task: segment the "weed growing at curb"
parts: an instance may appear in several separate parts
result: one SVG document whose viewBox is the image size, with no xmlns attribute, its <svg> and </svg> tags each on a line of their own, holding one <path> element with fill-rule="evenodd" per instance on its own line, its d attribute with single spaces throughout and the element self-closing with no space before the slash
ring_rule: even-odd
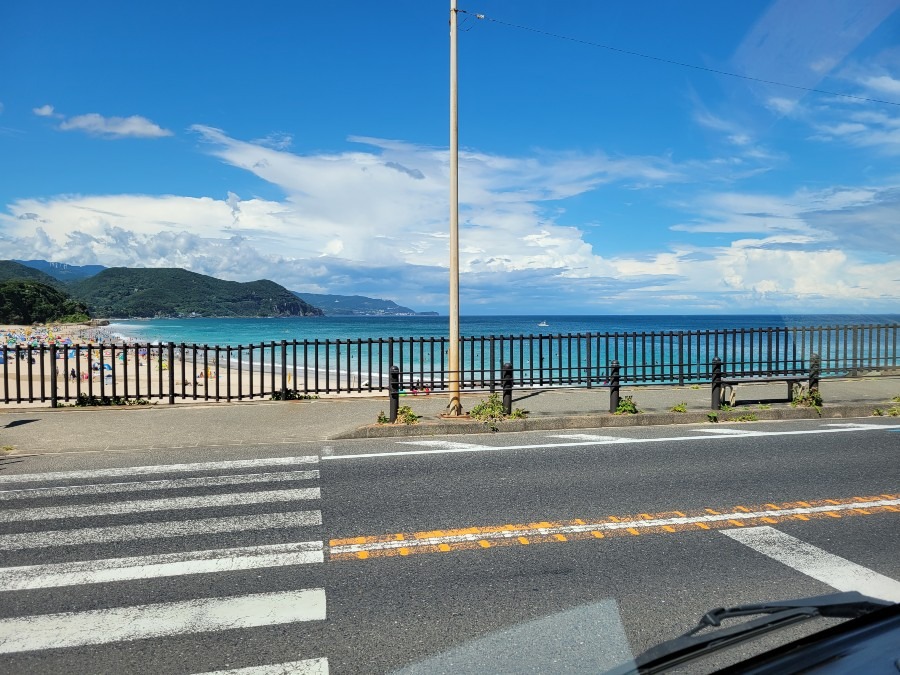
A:
<svg viewBox="0 0 900 675">
<path fill-rule="evenodd" d="M 694 384 L 690 386 L 690 389 L 694 390 L 698 390 L 701 388 L 699 384 Z"/>
<path fill-rule="evenodd" d="M 1 447 L 0 448 L 0 454 L 8 454 L 14 451 L 15 450 L 15 446 L 9 445 L 5 445 Z"/>
<path fill-rule="evenodd" d="M 707 418 L 710 423 L 716 423 L 719 421 L 717 412 L 708 412 L 707 414 Z"/>
<path fill-rule="evenodd" d="M 382 425 L 391 423 L 389 417 L 385 415 L 384 411 L 380 411 L 377 418 L 377 424 Z"/>
<path fill-rule="evenodd" d="M 721 404 L 719 409 L 726 412 L 732 410 L 733 408 L 731 405 L 727 404 Z"/>
<path fill-rule="evenodd" d="M 687 413 L 687 403 L 682 401 L 675 405 L 670 409 L 670 412 L 677 413 Z"/>
<path fill-rule="evenodd" d="M 470 412 L 470 417 L 479 421 L 486 423 L 502 421 L 506 419 L 524 419 L 529 412 L 520 408 L 514 408 L 508 416 L 503 413 L 503 407 L 501 398 L 499 393 L 494 393 L 489 396 L 487 401 L 483 400 L 474 406 Z"/>
<path fill-rule="evenodd" d="M 892 417 L 900 417 L 900 406 L 892 406 L 892 407 L 888 409 L 887 414 Z"/>
<path fill-rule="evenodd" d="M 280 390 L 275 392 L 271 395 L 270 400 L 312 400 L 320 398 L 316 395 L 310 394 L 301 394 L 298 390 L 290 389 L 285 391 L 283 396 Z"/>
<path fill-rule="evenodd" d="M 759 410 L 768 410 L 772 408 L 771 404 L 765 404 L 761 403 L 757 406 Z"/>
<path fill-rule="evenodd" d="M 884 414 L 884 410 L 880 408 L 875 408 L 872 413 L 872 416 L 883 416 Z"/>
<path fill-rule="evenodd" d="M 759 421 L 759 417 L 754 413 L 750 413 L 741 415 L 729 421 L 742 422 L 750 422 Z"/>
<path fill-rule="evenodd" d="M 890 400 L 893 402 L 895 402 L 900 403 L 900 396 L 895 396 Z"/>
<path fill-rule="evenodd" d="M 406 405 L 398 407 L 397 419 L 397 423 L 407 425 L 418 424 L 420 417 L 422 417 L 413 412 L 410 406 Z"/>
<path fill-rule="evenodd" d="M 822 413 L 823 400 L 820 393 L 817 388 L 812 388 L 807 391 L 803 391 L 795 387 L 793 398 L 791 402 L 791 407 L 801 407 L 799 406 L 814 408 L 817 412 L 820 417 Z"/>
<path fill-rule="evenodd" d="M 126 399 L 121 397 L 97 396 L 93 396 L 83 393 L 78 395 L 77 400 L 72 404 L 72 407 L 112 406 L 136 406 L 151 405 L 151 401 L 144 399 Z"/>
<path fill-rule="evenodd" d="M 640 412 L 635 403 L 632 396 L 625 396 L 620 399 L 616 411 L 613 413 L 617 415 L 628 414 L 637 414 Z"/>
</svg>

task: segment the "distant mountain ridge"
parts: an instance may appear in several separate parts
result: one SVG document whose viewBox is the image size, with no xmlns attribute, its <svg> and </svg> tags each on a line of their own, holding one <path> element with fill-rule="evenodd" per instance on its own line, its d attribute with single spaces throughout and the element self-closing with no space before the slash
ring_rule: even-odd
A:
<svg viewBox="0 0 900 675">
<path fill-rule="evenodd" d="M 285 288 L 271 281 L 263 280 L 242 283 L 222 280 L 178 268 L 109 268 L 97 274 L 68 285 L 73 295 L 86 303 L 94 316 L 122 318 L 183 317 L 248 317 L 323 316 L 322 310 L 298 298 Z"/>
<path fill-rule="evenodd" d="M 292 291 L 295 296 L 322 309 L 326 316 L 436 316 L 437 312 L 417 312 L 412 309 L 400 305 L 390 300 L 379 299 L 358 295 L 349 296 L 330 294 L 320 294 Z"/>
<path fill-rule="evenodd" d="M 95 275 L 108 268 L 102 265 L 71 265 L 67 263 L 55 262 L 43 260 L 14 260 L 13 262 L 38 270 L 60 281 L 67 282 L 82 279 Z"/>
</svg>

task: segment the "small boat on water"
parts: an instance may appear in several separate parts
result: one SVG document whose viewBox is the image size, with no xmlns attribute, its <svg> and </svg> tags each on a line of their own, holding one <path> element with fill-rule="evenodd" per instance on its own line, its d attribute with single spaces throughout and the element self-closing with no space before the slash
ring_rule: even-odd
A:
<svg viewBox="0 0 900 675">
<path fill-rule="evenodd" d="M 548 327 L 548 323 L 545 321 L 541 321 L 538 325 L 538 327 Z"/>
</svg>

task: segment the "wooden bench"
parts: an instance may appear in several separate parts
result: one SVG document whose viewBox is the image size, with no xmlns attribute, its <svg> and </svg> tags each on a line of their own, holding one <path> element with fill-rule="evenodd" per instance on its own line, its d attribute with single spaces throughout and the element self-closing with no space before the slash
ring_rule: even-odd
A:
<svg viewBox="0 0 900 675">
<path fill-rule="evenodd" d="M 787 390 L 786 401 L 791 402 L 794 397 L 794 385 L 799 385 L 802 393 L 808 390 L 808 377 L 790 375 L 776 376 L 753 376 L 739 377 L 723 376 L 720 381 L 721 387 L 720 406 L 726 403 L 731 406 L 735 406 L 737 399 L 736 391 L 738 385 L 743 384 L 782 382 L 787 383 Z"/>
<path fill-rule="evenodd" d="M 712 363 L 712 385 L 711 408 L 716 411 L 724 404 L 735 405 L 737 401 L 736 389 L 739 384 L 746 384 L 784 382 L 787 386 L 787 395 L 786 399 L 789 403 L 794 400 L 795 388 L 799 386 L 798 394 L 802 394 L 818 388 L 821 371 L 821 358 L 816 354 L 812 354 L 808 372 L 794 369 L 779 373 L 758 373 L 744 372 L 726 373 L 722 372 L 722 362 L 717 356 Z"/>
</svg>

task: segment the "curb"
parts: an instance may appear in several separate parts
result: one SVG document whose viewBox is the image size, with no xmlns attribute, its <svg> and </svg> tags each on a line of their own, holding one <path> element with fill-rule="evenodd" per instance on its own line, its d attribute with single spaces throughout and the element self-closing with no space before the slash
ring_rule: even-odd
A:
<svg viewBox="0 0 900 675">
<path fill-rule="evenodd" d="M 351 431 L 332 436 L 330 440 L 343 440 L 375 438 L 438 436 L 495 432 L 511 432 L 669 425 L 710 423 L 709 413 L 717 412 L 718 423 L 741 423 L 755 421 L 799 420 L 808 419 L 831 419 L 872 417 L 873 404 L 827 405 L 818 410 L 814 408 L 781 408 L 762 410 L 741 410 L 673 413 L 641 413 L 634 415 L 616 415 L 607 413 L 561 416 L 541 416 L 519 420 L 510 420 L 492 423 L 483 423 L 469 420 L 453 421 L 443 420 L 427 421 L 412 425 L 366 425 Z M 757 419 L 745 419 L 751 415 Z"/>
</svg>

